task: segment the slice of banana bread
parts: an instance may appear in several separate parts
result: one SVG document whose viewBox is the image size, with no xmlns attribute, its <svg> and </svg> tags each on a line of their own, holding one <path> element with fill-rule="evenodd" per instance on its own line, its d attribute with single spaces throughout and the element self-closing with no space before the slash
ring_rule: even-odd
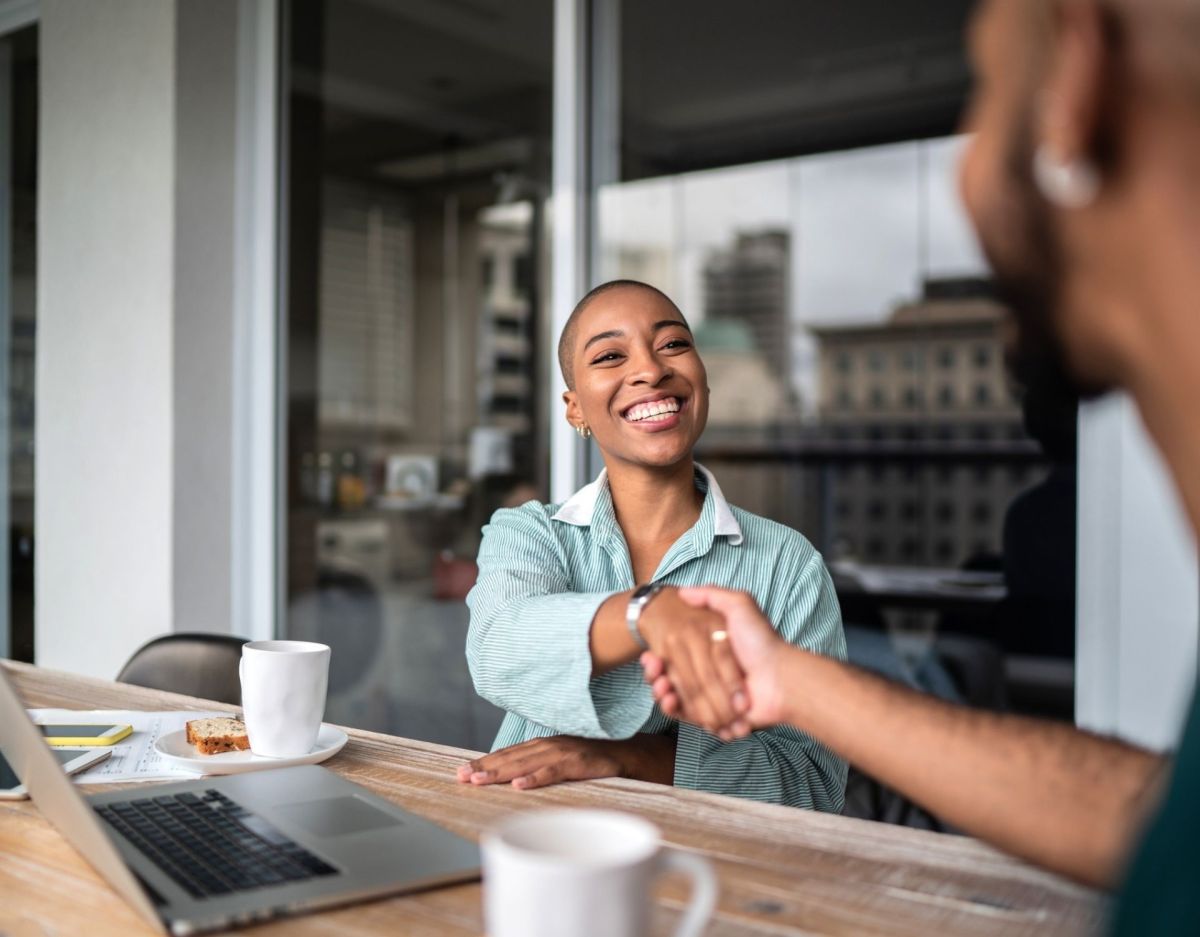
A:
<svg viewBox="0 0 1200 937">
<path fill-rule="evenodd" d="M 207 755 L 230 751 L 249 749 L 249 742 L 244 723 L 237 719 L 223 717 L 194 720 L 186 722 L 186 737 L 188 742 L 195 746 L 198 753 Z"/>
</svg>

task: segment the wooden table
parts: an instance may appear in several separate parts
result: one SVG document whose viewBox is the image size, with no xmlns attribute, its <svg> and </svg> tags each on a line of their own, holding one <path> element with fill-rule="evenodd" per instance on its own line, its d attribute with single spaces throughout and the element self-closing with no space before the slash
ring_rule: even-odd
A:
<svg viewBox="0 0 1200 937">
<path fill-rule="evenodd" d="M 719 908 L 708 935 L 977 935 L 1080 934 L 1096 932 L 1102 924 L 1106 903 L 1095 893 L 1035 869 L 973 840 L 619 779 L 579 783 L 526 793 L 499 787 L 474 788 L 457 784 L 453 771 L 470 753 L 442 746 L 349 729 L 352 741 L 327 766 L 378 794 L 472 839 L 509 811 L 552 805 L 613 808 L 639 814 L 658 824 L 671 846 L 708 856 L 722 881 Z M 29 802 L 0 801 L 0 936 L 77 935 L 125 937 L 153 933 L 80 858 Z M 482 931 L 479 883 L 380 901 L 254 927 L 255 935 L 479 935 Z M 229 709 L 221 704 L 4 662 L 28 707 L 159 709 Z M 655 934 L 668 934 L 686 898 L 686 883 L 671 879 L 658 890 Z"/>
</svg>

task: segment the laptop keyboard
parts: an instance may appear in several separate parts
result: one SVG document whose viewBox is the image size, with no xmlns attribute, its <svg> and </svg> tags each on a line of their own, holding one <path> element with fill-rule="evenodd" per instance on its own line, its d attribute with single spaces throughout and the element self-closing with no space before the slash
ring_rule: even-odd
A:
<svg viewBox="0 0 1200 937">
<path fill-rule="evenodd" d="M 95 807 L 97 814 L 195 898 L 211 897 L 335 874 L 338 870 L 215 789 L 201 793 L 184 793 L 148 798 Z"/>
</svg>

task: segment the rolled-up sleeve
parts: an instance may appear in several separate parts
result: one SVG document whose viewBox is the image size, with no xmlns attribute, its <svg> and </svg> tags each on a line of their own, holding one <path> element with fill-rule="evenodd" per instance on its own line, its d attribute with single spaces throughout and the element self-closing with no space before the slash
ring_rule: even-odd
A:
<svg viewBox="0 0 1200 937">
<path fill-rule="evenodd" d="M 840 812 L 844 804 L 847 764 L 810 736 L 789 726 L 778 726 L 752 733 L 748 738 L 726 743 L 693 725 L 681 724 L 677 743 L 675 781 L 677 786 L 830 812 Z M 846 647 L 840 612 L 831 579 L 819 554 L 813 551 L 789 588 L 779 589 L 786 601 L 761 603 L 782 637 L 794 646 L 839 659 L 846 659 Z"/>
<path fill-rule="evenodd" d="M 565 556 L 542 506 L 531 502 L 519 508 L 498 510 L 484 529 L 478 562 L 480 576 L 467 598 L 470 614 L 466 653 L 476 692 L 497 706 L 558 733 L 593 738 L 628 738 L 639 730 L 653 710 L 652 694 L 628 665 L 593 680 L 589 630 L 599 607 L 614 591 L 576 593 Z"/>
</svg>

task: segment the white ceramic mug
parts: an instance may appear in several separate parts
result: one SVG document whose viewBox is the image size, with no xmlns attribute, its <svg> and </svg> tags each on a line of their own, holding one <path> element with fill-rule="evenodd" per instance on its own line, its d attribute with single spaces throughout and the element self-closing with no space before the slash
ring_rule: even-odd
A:
<svg viewBox="0 0 1200 937">
<path fill-rule="evenodd" d="M 643 937 L 649 932 L 652 886 L 661 874 L 677 870 L 690 876 L 694 884 L 691 900 L 674 937 L 698 937 L 713 912 L 717 896 L 717 880 L 710 864 L 700 856 L 662 849 L 660 833 L 654 825 L 635 816 L 611 811 L 556 809 L 511 815 L 482 837 L 485 923 L 488 937 Z"/>
<path fill-rule="evenodd" d="M 331 650 L 327 645 L 306 641 L 270 640 L 243 644 L 240 670 L 243 714 L 252 753 L 272 757 L 293 757 L 308 754 L 314 747 L 324 714 Z"/>
</svg>

